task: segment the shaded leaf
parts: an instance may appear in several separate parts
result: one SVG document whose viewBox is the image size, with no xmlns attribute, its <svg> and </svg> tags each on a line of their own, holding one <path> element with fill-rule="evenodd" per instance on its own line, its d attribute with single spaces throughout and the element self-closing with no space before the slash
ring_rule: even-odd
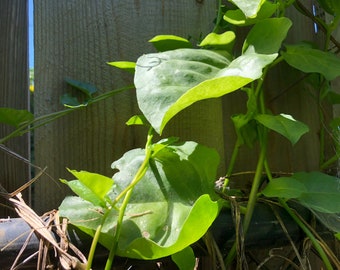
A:
<svg viewBox="0 0 340 270">
<path fill-rule="evenodd" d="M 33 114 L 26 110 L 19 110 L 11 108 L 1 107 L 0 110 L 0 123 L 8 124 L 17 128 L 24 124 L 31 122 L 34 118 Z"/>
<path fill-rule="evenodd" d="M 277 197 L 281 198 L 290 199 L 298 198 L 303 194 L 301 193 L 307 192 L 307 190 L 304 184 L 297 180 L 292 177 L 282 177 L 274 179 L 266 186 L 266 188 L 261 193 L 267 197 Z"/>
<path fill-rule="evenodd" d="M 249 46 L 253 46 L 255 48 L 255 52 L 259 54 L 270 54 L 277 53 L 279 50 L 283 41 L 286 37 L 288 31 L 292 25 L 292 23 L 289 19 L 285 17 L 279 18 L 271 18 L 262 20 L 258 22 L 252 27 L 247 36 L 244 42 L 242 50 L 243 52 L 247 50 Z"/>
<path fill-rule="evenodd" d="M 96 87 L 93 85 L 79 81 L 73 79 L 67 78 L 64 80 L 70 85 L 76 88 L 81 91 L 89 98 L 91 98 L 93 94 L 97 92 L 98 91 Z"/>
<path fill-rule="evenodd" d="M 153 44 L 157 51 L 161 52 L 178 49 L 183 48 L 192 48 L 192 44 L 186 39 L 178 36 L 172 35 L 158 35 L 148 41 Z"/>
<path fill-rule="evenodd" d="M 66 107 L 71 108 L 75 108 L 84 107 L 88 105 L 87 101 L 85 102 L 80 102 L 77 97 L 70 95 L 72 94 L 66 93 L 62 95 L 60 100 L 62 104 Z"/>
<path fill-rule="evenodd" d="M 196 262 L 196 258 L 194 253 L 191 247 L 186 247 L 186 248 L 176 253 L 171 255 L 171 259 L 176 263 L 177 267 L 181 270 L 193 270 L 195 267 Z"/>
<path fill-rule="evenodd" d="M 339 76 L 340 76 L 340 58 L 334 54 L 329 52 L 326 52 L 308 47 L 299 45 L 295 46 L 291 45 L 286 47 L 286 51 L 282 51 L 282 55 L 286 62 L 293 67 L 307 73 L 319 73 L 323 75 L 327 80 L 332 80 Z"/>
<path fill-rule="evenodd" d="M 320 172 L 314 172 L 308 173 L 302 172 L 300 173 L 296 173 L 291 177 L 278 178 L 270 182 L 262 192 L 266 197 L 279 197 L 287 199 L 291 199 L 294 198 L 306 207 L 314 211 L 325 213 L 340 213 L 340 179 L 336 177 L 324 174 Z"/>
<path fill-rule="evenodd" d="M 301 136 L 308 132 L 309 130 L 308 126 L 303 123 L 296 120 L 291 116 L 289 115 L 284 114 L 276 115 L 258 114 L 255 118 L 256 120 L 266 127 L 277 132 L 287 138 L 293 144 L 294 144 L 299 140 Z"/>
</svg>

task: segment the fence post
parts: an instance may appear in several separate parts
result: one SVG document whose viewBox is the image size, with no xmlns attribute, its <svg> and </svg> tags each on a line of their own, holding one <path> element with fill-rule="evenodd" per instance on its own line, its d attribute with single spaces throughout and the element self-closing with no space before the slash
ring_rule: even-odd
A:
<svg viewBox="0 0 340 270">
<path fill-rule="evenodd" d="M 28 59 L 27 55 L 28 49 L 28 12 L 27 1 L 17 0 L 2 0 L 0 3 L 0 93 L 0 107 L 9 107 L 17 109 L 28 109 L 28 99 L 29 95 L 28 86 Z M 4 151 L 0 149 L 0 183 L 9 192 L 13 191 L 29 179 L 29 165 L 15 158 Z M 25 158 L 29 158 L 29 137 L 25 134 L 24 136 L 10 140 L 6 145 L 9 149 Z M 0 138 L 9 134 L 13 129 L 0 123 Z M 4 207 L 0 205 L 0 217 L 14 214 Z M 0 204 L 6 203 L 0 197 Z M 27 191 L 23 194 L 27 199 Z"/>
</svg>

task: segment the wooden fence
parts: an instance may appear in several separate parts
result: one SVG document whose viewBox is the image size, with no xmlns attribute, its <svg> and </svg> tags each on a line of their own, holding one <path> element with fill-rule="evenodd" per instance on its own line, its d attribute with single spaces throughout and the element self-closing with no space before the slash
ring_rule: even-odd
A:
<svg viewBox="0 0 340 270">
<path fill-rule="evenodd" d="M 151 1 L 84 0 L 60 1 L 48 0 L 34 0 L 35 33 L 35 79 L 34 110 L 37 117 L 63 109 L 60 100 L 62 94 L 74 91 L 65 82 L 65 77 L 96 85 L 101 93 L 132 83 L 132 77 L 121 71 L 107 65 L 106 62 L 123 60 L 134 61 L 142 54 L 154 51 L 152 47 L 147 41 L 157 34 L 173 34 L 189 38 L 195 43 L 212 30 L 217 6 L 215 0 L 200 1 L 196 0 Z M 68 192 L 68 188 L 59 182 L 59 178 L 73 179 L 65 168 L 91 171 L 111 176 L 113 172 L 109 166 L 126 151 L 133 148 L 144 146 L 146 131 L 140 127 L 128 127 L 124 124 L 130 117 L 138 112 L 135 96 L 135 92 L 131 90 L 117 95 L 107 100 L 80 110 L 34 131 L 34 163 L 42 168 L 46 166 L 49 177 L 43 176 L 35 183 L 33 201 L 34 209 L 40 213 L 56 208 Z M 317 168 L 319 163 L 318 122 L 317 104 L 311 97 L 310 101 L 300 92 L 308 86 L 296 82 L 296 74 L 287 66 L 273 71 L 276 77 L 265 86 L 271 88 L 269 99 L 274 113 L 288 112 L 311 127 L 311 132 L 300 141 L 294 148 L 279 136 L 274 137 L 270 144 L 269 153 L 273 170 L 286 171 L 311 170 Z M 209 100 L 197 103 L 174 119 L 163 135 L 179 136 L 183 140 L 193 140 L 218 149 L 221 156 L 220 174 L 222 175 L 229 160 L 235 138 L 230 116 L 235 113 L 244 112 L 244 96 L 239 92 L 220 99 Z M 287 41 L 299 41 L 305 39 L 318 40 L 320 33 L 315 34 L 313 24 L 306 18 L 302 18 L 291 11 L 290 16 L 295 23 Z M 28 170 L 25 164 L 20 163 L 12 166 L 4 165 L 5 171 L 11 172 L 12 176 L 7 181 L 17 186 L 27 179 Z M 253 155 L 249 155 L 248 149 L 243 149 L 236 170 L 243 171 L 253 169 L 255 161 Z M 13 149 L 27 157 L 27 137 L 22 137 L 23 147 L 13 141 Z M 12 93 L 7 98 L 13 102 L 19 102 L 12 96 L 13 91 L 21 88 L 13 86 L 10 90 L 0 89 L 2 93 Z M 25 78 L 20 95 L 27 97 L 27 76 Z M 3 105 L 16 107 L 17 104 L 6 101 Z M 13 5 L 22 1 L 6 1 Z M 24 66 L 16 64 L 16 68 L 27 67 L 27 61 Z M 310 6 L 311 0 L 305 0 L 305 5 Z M 17 107 L 28 105 L 25 100 Z M 22 174 L 15 176 L 13 172 Z M 22 74 L 27 74 L 24 68 Z"/>
</svg>

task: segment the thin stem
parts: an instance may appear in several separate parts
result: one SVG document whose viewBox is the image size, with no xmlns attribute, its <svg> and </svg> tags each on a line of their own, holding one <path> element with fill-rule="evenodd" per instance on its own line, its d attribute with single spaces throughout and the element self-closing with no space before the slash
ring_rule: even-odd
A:
<svg viewBox="0 0 340 270">
<path fill-rule="evenodd" d="M 226 175 L 226 179 L 225 179 L 222 191 L 224 192 L 229 182 L 229 178 L 233 172 L 234 166 L 235 165 L 239 150 L 241 142 L 240 143 L 241 139 L 238 137 L 236 142 L 234 146 L 234 147 L 229 164 Z"/>
<path fill-rule="evenodd" d="M 222 12 L 222 0 L 218 0 L 218 12 L 215 25 L 214 28 L 212 32 L 217 33 L 219 28 L 219 25 L 223 15 Z"/>
<path fill-rule="evenodd" d="M 151 157 L 152 153 L 152 146 L 153 130 L 154 129 L 150 128 L 145 149 L 146 153 L 145 152 L 145 157 L 143 162 L 139 168 L 134 178 L 131 182 L 127 189 L 120 193 L 117 197 L 114 202 L 115 205 L 119 200 L 117 200 L 118 196 L 120 199 L 125 193 L 125 197 L 119 210 L 119 213 L 116 228 L 112 245 L 110 249 L 109 256 L 106 263 L 105 270 L 110 270 L 118 247 L 118 243 L 123 223 L 123 220 L 125 213 L 126 208 L 130 200 L 133 190 L 134 186 L 142 179 L 146 172 L 149 167 L 149 161 Z"/>
<path fill-rule="evenodd" d="M 322 164 L 321 163 L 320 169 L 323 170 L 329 167 L 329 166 L 337 161 L 338 161 L 339 157 L 339 156 L 340 155 L 336 154 L 333 156 Z"/>
<path fill-rule="evenodd" d="M 55 112 L 35 118 L 34 120 L 30 121 L 23 125 L 18 128 L 8 135 L 0 139 L 0 144 L 4 143 L 10 139 L 15 137 L 20 136 L 32 130 L 45 125 L 63 116 L 67 115 L 67 114 L 76 110 L 82 109 L 86 107 L 91 104 L 96 103 L 103 100 L 108 98 L 118 93 L 135 88 L 133 87 L 135 86 L 131 85 L 130 86 L 124 87 L 107 92 L 100 95 L 88 101 L 88 102 L 87 106 L 83 106 L 72 108 L 65 109 L 57 112 Z"/>
<path fill-rule="evenodd" d="M 283 199 L 279 199 L 279 200 L 281 204 L 285 209 L 288 213 L 294 220 L 304 232 L 311 241 L 314 247 L 317 251 L 319 253 L 320 257 L 325 265 L 326 269 L 329 270 L 333 270 L 333 268 L 326 254 L 318 241 L 312 233 L 306 226 L 297 216 L 294 212 Z"/>
</svg>

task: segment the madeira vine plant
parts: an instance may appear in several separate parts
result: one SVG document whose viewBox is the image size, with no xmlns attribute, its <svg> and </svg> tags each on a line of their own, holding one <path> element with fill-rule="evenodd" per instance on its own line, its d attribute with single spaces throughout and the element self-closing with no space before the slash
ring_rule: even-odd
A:
<svg viewBox="0 0 340 270">
<path fill-rule="evenodd" d="M 288 0 L 273 1 L 255 0 L 251 1 L 233 0 L 234 8 L 228 9 L 219 1 L 219 10 L 214 31 L 206 36 L 196 48 L 187 40 L 178 36 L 166 35 L 157 36 L 150 41 L 159 52 L 142 55 L 136 62 L 110 62 L 112 66 L 133 71 L 138 105 L 143 115 L 134 116 L 128 121 L 128 125 L 145 125 L 149 128 L 145 148 L 130 150 L 111 165 L 118 171 L 111 179 L 94 173 L 71 171 L 77 180 L 69 181 L 63 180 L 78 196 L 66 197 L 60 207 L 60 214 L 94 238 L 89 260 L 89 270 L 97 241 L 110 250 L 105 270 L 109 270 L 116 255 L 147 260 L 170 256 L 180 269 L 193 269 L 195 265 L 195 254 L 190 246 L 204 236 L 222 208 L 229 207 L 229 179 L 233 172 L 240 147 L 258 145 L 260 150 L 242 224 L 245 236 L 249 228 L 256 202 L 261 197 L 278 202 L 291 216 L 310 239 L 327 269 L 339 268 L 339 261 L 320 241 L 289 205 L 288 201 L 293 199 L 318 215 L 322 213 L 333 215 L 340 213 L 340 192 L 337 178 L 321 172 L 297 172 L 289 176 L 273 178 L 267 153 L 269 137 L 273 131 L 287 138 L 293 145 L 310 130 L 307 125 L 297 120 L 291 115 L 283 113 L 275 115 L 267 108 L 264 85 L 270 69 L 282 62 L 307 74 L 318 74 L 318 94 L 321 100 L 338 100 L 338 94 L 330 89 L 330 81 L 340 76 L 340 58 L 328 49 L 332 40 L 339 51 L 339 45 L 332 35 L 340 20 L 340 2 L 333 0 L 318 0 L 319 4 L 332 18 L 329 23 L 307 12 L 299 1 Z M 246 112 L 232 116 L 237 138 L 220 192 L 224 194 L 223 198 L 215 192 L 215 181 L 219 159 L 217 151 L 191 141 L 180 142 L 175 138 L 165 138 L 157 142 L 153 141 L 154 133 L 162 134 L 163 130 L 172 118 L 184 109 L 201 100 L 225 96 L 236 91 L 242 91 L 247 95 Z M 326 33 L 325 46 L 320 49 L 311 43 L 285 44 L 285 39 L 293 24 L 285 14 L 286 9 L 294 5 L 305 16 L 311 17 Z M 234 31 L 224 30 L 226 24 L 233 26 L 228 29 L 246 26 L 250 29 L 245 38 L 239 55 L 235 55 L 233 48 L 237 35 Z M 236 243 L 219 264 L 223 270 L 233 263 L 238 249 Z M 322 161 L 321 169 L 337 160 L 337 155 L 331 159 Z M 263 173 L 269 180 L 268 186 L 260 190 Z"/>
<path fill-rule="evenodd" d="M 241 147 L 258 145 L 260 149 L 250 192 L 247 196 L 247 203 L 243 211 L 242 229 L 245 236 L 250 226 L 255 206 L 260 197 L 279 203 L 300 227 L 311 241 L 327 269 L 339 269 L 340 264 L 327 246 L 320 244 L 320 240 L 289 205 L 289 200 L 294 200 L 310 210 L 319 218 L 324 214 L 335 215 L 340 214 L 340 198 L 339 179 L 322 171 L 337 160 L 339 152 L 329 160 L 321 159 L 320 172 L 296 172 L 289 176 L 273 177 L 268 153 L 268 141 L 273 131 L 282 135 L 294 145 L 303 135 L 309 132 L 308 126 L 286 113 L 274 114 L 267 108 L 265 83 L 270 69 L 284 62 L 307 75 L 317 74 L 317 93 L 319 100 L 340 103 L 340 96 L 332 90 L 330 82 L 340 75 L 339 44 L 332 35 L 340 20 L 340 2 L 336 0 L 318 0 L 319 5 L 327 12 L 330 18 L 327 22 L 305 9 L 299 0 L 234 0 L 224 6 L 220 0 L 215 29 L 195 47 L 186 38 L 170 35 L 160 35 L 150 40 L 158 52 L 141 55 L 136 62 L 111 62 L 110 65 L 133 72 L 138 105 L 142 114 L 130 118 L 127 125 L 143 125 L 148 127 L 145 147 L 128 151 L 118 160 L 112 163 L 112 168 L 117 171 L 112 178 L 90 172 L 69 170 L 77 180 L 62 180 L 77 196 L 66 197 L 59 208 L 60 215 L 93 237 L 87 269 L 91 268 L 97 242 L 110 250 L 105 269 L 110 270 L 116 256 L 149 260 L 170 256 L 180 269 L 195 269 L 195 255 L 191 245 L 206 235 L 222 208 L 230 208 L 229 198 L 237 202 L 238 198 L 231 194 L 229 183 Z M 164 129 L 174 116 L 198 101 L 225 96 L 236 91 L 241 91 L 247 95 L 246 105 L 247 111 L 231 117 L 237 137 L 221 188 L 216 192 L 215 181 L 220 160 L 217 151 L 192 141 L 181 142 L 172 137 L 154 141 L 155 134 L 161 135 Z M 286 9 L 294 7 L 304 16 L 310 17 L 325 33 L 324 47 L 320 48 L 309 42 L 285 44 L 286 36 L 294 25 L 285 14 Z M 220 269 L 227 269 L 235 260 L 238 251 L 236 241 L 233 247 L 219 259 Z M 247 27 L 248 31 L 239 54 L 234 49 L 234 43 L 238 39 L 236 27 Z M 264 189 L 260 189 L 263 174 L 268 178 L 269 182 Z M 335 236 L 339 238 L 340 226 L 332 226 Z M 335 118 L 330 123 L 337 127 L 340 120 Z M 336 48 L 329 52 L 330 44 Z M 321 131 L 320 140 L 325 140 Z M 334 143 L 339 149 L 339 142 Z"/>
</svg>

